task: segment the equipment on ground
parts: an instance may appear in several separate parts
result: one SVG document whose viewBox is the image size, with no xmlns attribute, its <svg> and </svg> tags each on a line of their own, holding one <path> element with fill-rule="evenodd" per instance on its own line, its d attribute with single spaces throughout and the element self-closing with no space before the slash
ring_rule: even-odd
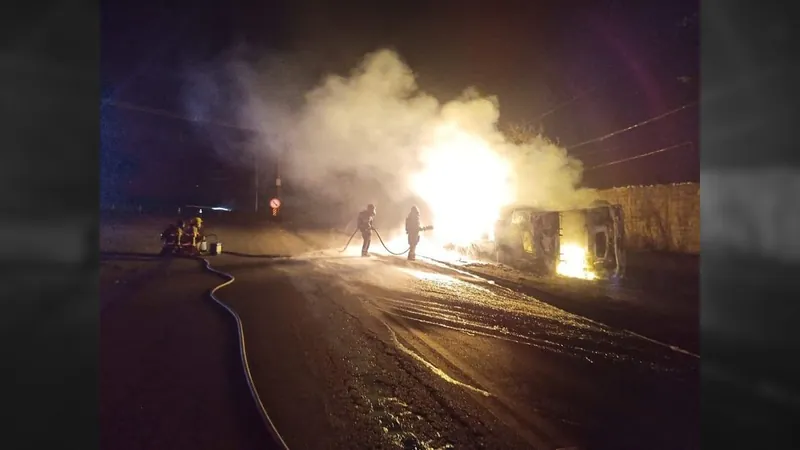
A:
<svg viewBox="0 0 800 450">
<path fill-rule="evenodd" d="M 203 220 L 198 217 L 194 217 L 187 223 L 182 220 L 170 225 L 161 233 L 160 238 L 162 242 L 161 256 L 188 256 L 217 255 L 222 253 L 222 247 L 215 234 L 204 234 L 202 230 L 203 226 Z M 213 236 L 216 242 L 209 243 L 207 239 Z"/>
<path fill-rule="evenodd" d="M 213 243 L 210 248 L 210 255 L 218 255 L 222 253 L 222 243 L 219 242 Z"/>
</svg>

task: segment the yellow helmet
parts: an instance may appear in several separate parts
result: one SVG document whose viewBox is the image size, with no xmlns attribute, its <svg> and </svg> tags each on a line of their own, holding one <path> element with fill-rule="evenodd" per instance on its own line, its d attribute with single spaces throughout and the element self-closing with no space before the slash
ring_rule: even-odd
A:
<svg viewBox="0 0 800 450">
<path fill-rule="evenodd" d="M 202 226 L 202 218 L 198 217 L 194 217 L 192 220 L 192 224 L 198 227 L 198 228 Z"/>
</svg>

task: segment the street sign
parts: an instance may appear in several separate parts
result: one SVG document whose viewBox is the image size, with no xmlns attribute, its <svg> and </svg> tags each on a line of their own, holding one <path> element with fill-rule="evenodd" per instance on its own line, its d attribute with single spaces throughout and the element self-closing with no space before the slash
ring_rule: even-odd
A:
<svg viewBox="0 0 800 450">
<path fill-rule="evenodd" d="M 276 179 L 276 187 L 281 187 L 282 181 L 281 183 L 281 179 L 282 178 L 278 177 Z"/>
<path fill-rule="evenodd" d="M 281 202 L 278 198 L 274 198 L 270 200 L 270 203 L 269 203 L 272 208 L 275 209 L 279 208 L 281 206 Z"/>
</svg>

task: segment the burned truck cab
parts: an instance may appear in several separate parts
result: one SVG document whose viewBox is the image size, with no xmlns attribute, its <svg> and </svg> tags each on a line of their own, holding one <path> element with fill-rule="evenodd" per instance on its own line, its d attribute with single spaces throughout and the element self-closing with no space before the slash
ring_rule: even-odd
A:
<svg viewBox="0 0 800 450">
<path fill-rule="evenodd" d="M 624 276 L 625 266 L 625 241 L 622 206 L 597 201 L 588 208 L 558 211 L 545 211 L 531 207 L 514 207 L 505 211 L 495 225 L 495 247 L 498 262 L 521 268 L 530 268 L 547 275 L 556 275 L 568 257 L 574 257 L 576 248 L 580 256 L 581 270 L 591 273 L 591 278 L 619 278 Z"/>
<path fill-rule="evenodd" d="M 528 206 L 517 206 L 505 210 L 495 225 L 495 246 L 497 258 L 497 262 L 512 266 L 533 268 L 536 272 L 554 273 L 558 261 L 559 247 L 559 217 L 557 212 L 549 212 Z"/>
<path fill-rule="evenodd" d="M 591 269 L 599 278 L 620 278 L 624 277 L 626 262 L 624 223 L 623 211 L 621 205 L 612 205 L 604 202 L 595 204 L 584 210 L 585 217 L 587 261 Z"/>
</svg>

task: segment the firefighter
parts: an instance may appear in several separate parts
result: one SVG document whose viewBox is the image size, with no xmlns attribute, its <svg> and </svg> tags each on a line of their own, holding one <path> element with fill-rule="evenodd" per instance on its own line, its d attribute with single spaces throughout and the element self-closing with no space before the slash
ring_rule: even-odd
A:
<svg viewBox="0 0 800 450">
<path fill-rule="evenodd" d="M 371 239 L 371 232 L 373 229 L 373 220 L 376 213 L 376 209 L 374 204 L 369 204 L 366 209 L 360 212 L 357 219 L 357 228 L 361 233 L 363 241 L 361 257 L 365 257 L 369 256 L 369 250 Z"/>
<path fill-rule="evenodd" d="M 405 226 L 408 237 L 409 250 L 407 259 L 412 261 L 416 259 L 416 247 L 418 246 L 420 239 L 420 232 L 425 231 L 432 230 L 434 226 L 421 226 L 419 209 L 413 205 L 406 219 Z"/>
<path fill-rule="evenodd" d="M 416 248 L 420 239 L 420 233 L 422 230 L 420 219 L 420 214 L 419 210 L 416 206 L 412 206 L 410 211 L 405 221 L 405 229 L 408 236 L 409 251 L 407 260 L 414 261 L 416 257 Z"/>
<path fill-rule="evenodd" d="M 189 223 L 186 232 L 186 234 L 191 237 L 192 241 L 192 247 L 197 247 L 199 241 L 201 237 L 201 233 L 200 229 L 202 228 L 203 220 L 199 217 L 194 217 Z"/>
<path fill-rule="evenodd" d="M 183 220 L 178 220 L 175 224 L 171 224 L 163 231 L 161 236 L 164 243 L 165 251 L 169 246 L 173 250 L 177 249 L 180 245 L 180 242 L 183 235 L 185 224 Z"/>
</svg>

